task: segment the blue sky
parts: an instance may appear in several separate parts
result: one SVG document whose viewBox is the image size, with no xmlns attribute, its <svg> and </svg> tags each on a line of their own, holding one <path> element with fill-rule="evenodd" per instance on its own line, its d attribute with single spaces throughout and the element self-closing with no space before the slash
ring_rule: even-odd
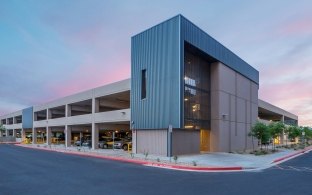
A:
<svg viewBox="0 0 312 195">
<path fill-rule="evenodd" d="M 301 125 L 312 125 L 312 10 L 312 1 L 277 0 L 273 1 L 233 0 L 220 0 L 216 1 L 202 0 L 193 1 L 179 0 L 164 1 L 122 0 L 52 0 L 0 0 L 0 115 L 42 103 L 81 91 L 130 77 L 130 37 L 150 27 L 178 14 L 183 15 L 231 50 L 254 67 L 260 71 L 260 83 L 259 98 L 283 108 L 298 115 Z"/>
</svg>

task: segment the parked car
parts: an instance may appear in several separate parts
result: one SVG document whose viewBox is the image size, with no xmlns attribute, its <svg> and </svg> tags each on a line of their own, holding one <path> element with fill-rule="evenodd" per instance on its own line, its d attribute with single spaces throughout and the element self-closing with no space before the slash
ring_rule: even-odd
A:
<svg viewBox="0 0 312 195">
<path fill-rule="evenodd" d="M 129 139 L 115 138 L 113 143 L 113 140 L 110 140 L 112 141 L 106 143 L 107 147 L 109 148 L 113 148 L 114 145 L 114 149 L 119 149 L 128 150 L 128 144 L 132 144 L 130 140 L 129 142 Z"/>
<path fill-rule="evenodd" d="M 108 148 L 108 146 L 107 142 L 112 142 L 112 138 L 108 137 L 101 137 L 99 140 L 98 147 L 104 149 Z"/>
<path fill-rule="evenodd" d="M 83 142 L 82 145 L 82 146 L 86 147 L 90 147 L 91 149 L 92 145 L 92 141 L 91 140 L 87 140 Z"/>
<path fill-rule="evenodd" d="M 76 140 L 74 143 L 74 145 L 78 146 L 82 146 L 83 143 L 90 140 L 91 142 L 91 136 L 84 136 L 86 137 L 82 137 L 81 140 Z"/>
</svg>

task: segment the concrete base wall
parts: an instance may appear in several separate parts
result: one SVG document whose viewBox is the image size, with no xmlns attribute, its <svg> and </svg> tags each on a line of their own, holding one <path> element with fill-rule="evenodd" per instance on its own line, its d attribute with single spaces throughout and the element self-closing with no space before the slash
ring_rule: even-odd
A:
<svg viewBox="0 0 312 195">
<path fill-rule="evenodd" d="M 16 138 L 11 136 L 7 136 L 9 137 L 0 137 L 0 142 L 16 142 Z"/>
<path fill-rule="evenodd" d="M 200 153 L 200 131 L 198 130 L 190 130 L 178 129 L 174 129 L 172 135 L 172 155 L 192 154 L 196 154 Z"/>
<path fill-rule="evenodd" d="M 164 156 L 167 156 L 167 148 L 168 136 L 167 129 L 163 129 L 159 130 L 155 129 L 156 130 L 136 130 L 135 133 L 135 138 L 133 139 L 137 140 L 133 142 L 134 146 L 133 148 L 135 153 L 141 153 L 148 152 L 148 154 L 152 154 Z"/>
</svg>

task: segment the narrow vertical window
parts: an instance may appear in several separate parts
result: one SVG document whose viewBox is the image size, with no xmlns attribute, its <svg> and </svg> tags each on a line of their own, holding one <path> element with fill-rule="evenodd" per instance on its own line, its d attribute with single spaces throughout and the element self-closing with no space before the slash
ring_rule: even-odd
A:
<svg viewBox="0 0 312 195">
<path fill-rule="evenodd" d="M 146 69 L 144 69 L 143 71 L 142 69 L 141 80 L 141 99 L 145 99 L 146 97 Z"/>
</svg>

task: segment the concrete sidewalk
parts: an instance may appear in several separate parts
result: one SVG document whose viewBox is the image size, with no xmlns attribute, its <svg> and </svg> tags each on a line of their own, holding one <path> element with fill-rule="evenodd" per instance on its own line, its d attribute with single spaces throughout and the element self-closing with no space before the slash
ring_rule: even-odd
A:
<svg viewBox="0 0 312 195">
<path fill-rule="evenodd" d="M 86 147 L 66 147 L 63 145 L 53 145 L 49 146 L 42 144 L 43 145 L 35 144 L 37 145 L 27 144 L 17 144 L 15 145 L 29 148 L 45 150 L 65 153 L 84 156 L 107 159 L 139 164 L 149 166 L 180 170 L 197 171 L 228 171 L 251 170 L 265 169 L 279 163 L 290 159 L 312 150 L 312 146 L 308 147 L 303 150 L 279 149 L 279 152 L 271 154 L 256 156 L 252 154 L 215 153 L 211 153 L 192 155 L 187 155 L 179 156 L 176 162 L 173 158 L 153 155 L 132 154 L 122 150 L 102 149 L 92 150 Z"/>
</svg>

